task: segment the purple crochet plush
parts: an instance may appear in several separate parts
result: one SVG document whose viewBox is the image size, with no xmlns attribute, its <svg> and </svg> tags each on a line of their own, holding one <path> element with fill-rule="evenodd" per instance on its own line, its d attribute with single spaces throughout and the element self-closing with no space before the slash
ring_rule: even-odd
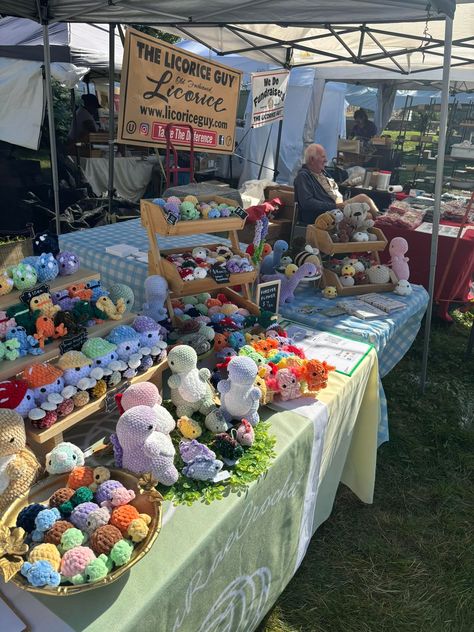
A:
<svg viewBox="0 0 474 632">
<path fill-rule="evenodd" d="M 151 407 L 139 405 L 126 410 L 117 423 L 116 432 L 117 438 L 123 452 L 122 457 L 122 463 L 123 467 L 139 475 L 149 473 L 161 483 L 168 486 L 172 485 L 178 480 L 178 472 L 174 464 L 174 448 L 166 435 L 157 431 L 160 421 L 156 411 Z"/>
<path fill-rule="evenodd" d="M 79 270 L 80 264 L 79 258 L 73 253 L 69 251 L 63 251 L 58 254 L 56 258 L 59 266 L 59 275 L 64 276 L 71 275 L 75 273 Z"/>
<path fill-rule="evenodd" d="M 265 281 L 281 280 L 280 305 L 294 301 L 294 292 L 301 280 L 307 277 L 311 277 L 315 275 L 317 271 L 316 267 L 313 263 L 307 262 L 302 265 L 290 278 L 283 274 L 278 273 L 270 275 L 265 275 L 261 278 Z"/>
<path fill-rule="evenodd" d="M 93 502 L 86 502 L 80 504 L 74 508 L 69 518 L 70 522 L 76 527 L 82 531 L 86 531 L 88 517 L 90 513 L 98 509 L 99 509 L 99 505 Z"/>
<path fill-rule="evenodd" d="M 113 480 L 108 480 L 100 484 L 95 494 L 96 501 L 100 506 L 103 502 L 111 500 L 112 496 L 110 495 L 113 490 L 119 488 L 125 488 L 119 481 Z"/>
</svg>

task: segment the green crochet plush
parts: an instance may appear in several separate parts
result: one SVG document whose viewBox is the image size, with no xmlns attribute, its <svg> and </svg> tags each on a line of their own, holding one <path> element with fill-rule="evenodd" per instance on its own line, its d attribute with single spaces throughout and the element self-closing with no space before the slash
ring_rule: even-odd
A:
<svg viewBox="0 0 474 632">
<path fill-rule="evenodd" d="M 133 551 L 133 547 L 132 543 L 128 540 L 122 539 L 115 543 L 113 547 L 110 552 L 110 559 L 117 567 L 122 566 L 128 563 L 131 558 Z"/>
<path fill-rule="evenodd" d="M 90 562 L 86 567 L 84 573 L 75 576 L 71 578 L 71 582 L 74 584 L 92 583 L 100 580 L 106 577 L 108 573 L 112 570 L 113 566 L 112 562 L 105 554 L 101 554 L 100 556 Z"/>
<path fill-rule="evenodd" d="M 68 528 L 62 535 L 60 544 L 58 545 L 58 549 L 62 556 L 67 551 L 77 546 L 82 546 L 85 542 L 87 538 L 79 529 L 75 528 Z"/>
<path fill-rule="evenodd" d="M 210 372 L 207 368 L 197 369 L 197 354 L 192 347 L 185 345 L 177 345 L 168 353 L 168 364 L 172 372 L 171 376 L 168 380 L 168 384 L 171 390 L 171 399 L 176 407 L 176 414 L 178 418 L 184 416 L 191 417 L 196 411 L 205 415 L 214 408 L 213 394 L 209 383 Z"/>
<path fill-rule="evenodd" d="M 87 502 L 91 502 L 93 499 L 93 492 L 87 487 L 79 487 L 70 499 L 59 506 L 59 510 L 62 516 L 69 516 L 77 505 Z"/>
</svg>

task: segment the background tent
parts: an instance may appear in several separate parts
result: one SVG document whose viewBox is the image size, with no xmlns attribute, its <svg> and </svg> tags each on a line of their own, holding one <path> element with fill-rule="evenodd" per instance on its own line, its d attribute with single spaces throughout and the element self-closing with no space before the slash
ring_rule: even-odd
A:
<svg viewBox="0 0 474 632">
<path fill-rule="evenodd" d="M 44 55 L 42 27 L 36 22 L 25 19 L 6 17 L 0 21 L 0 140 L 35 150 L 39 147 L 41 130 L 44 114 L 45 99 L 44 80 L 42 68 Z M 108 27 L 103 25 L 69 24 L 56 23 L 48 26 L 52 46 L 51 53 L 51 68 L 53 78 L 71 89 L 91 69 L 102 74 L 107 71 L 109 63 L 108 38 Z M 117 61 L 115 71 L 120 72 L 123 53 L 121 41 L 117 34 L 115 41 Z"/>
</svg>

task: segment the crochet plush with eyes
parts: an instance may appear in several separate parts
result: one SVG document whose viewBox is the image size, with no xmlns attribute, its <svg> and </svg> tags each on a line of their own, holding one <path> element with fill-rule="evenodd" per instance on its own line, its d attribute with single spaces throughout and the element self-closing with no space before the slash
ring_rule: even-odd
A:
<svg viewBox="0 0 474 632">
<path fill-rule="evenodd" d="M 81 449 L 69 442 L 62 442 L 54 447 L 52 451 L 47 454 L 45 460 L 45 468 L 48 473 L 53 474 L 58 474 L 70 472 L 77 466 L 83 466 L 85 462 L 84 455 Z"/>
<path fill-rule="evenodd" d="M 19 290 L 27 290 L 32 288 L 36 285 L 37 281 L 37 275 L 35 270 L 32 266 L 28 264 L 24 264 L 20 263 L 13 267 L 8 270 L 9 275 L 13 280 L 14 287 Z"/>
<path fill-rule="evenodd" d="M 276 378 L 281 398 L 283 401 L 299 398 L 302 394 L 301 388 L 295 375 L 290 369 L 280 369 L 277 373 Z"/>
<path fill-rule="evenodd" d="M 59 253 L 56 257 L 59 267 L 59 276 L 66 276 L 71 275 L 75 273 L 79 270 L 80 264 L 79 258 L 73 253 L 68 251 L 64 251 Z"/>
<path fill-rule="evenodd" d="M 178 345 L 172 349 L 168 355 L 168 364 L 173 375 L 168 379 L 168 384 L 171 390 L 171 398 L 176 407 L 176 413 L 179 417 L 183 416 L 192 416 L 196 411 L 206 415 L 214 406 L 213 395 L 209 383 L 210 373 L 208 369 L 197 369 L 197 355 L 193 348 L 185 345 Z"/>
<path fill-rule="evenodd" d="M 141 312 L 142 315 L 148 316 L 158 322 L 165 320 L 168 316 L 167 312 L 164 306 L 168 293 L 168 285 L 166 280 L 162 277 L 158 275 L 150 275 L 145 281 L 145 301 L 143 304 Z"/>
<path fill-rule="evenodd" d="M 40 471 L 40 466 L 34 455 L 26 446 L 26 439 L 24 421 L 19 413 L 8 409 L 0 409 L 0 516 L 12 502 L 26 492 L 37 479 Z"/>
<path fill-rule="evenodd" d="M 218 390 L 221 396 L 221 410 L 226 420 L 239 419 L 246 418 L 251 425 L 255 426 L 259 420 L 258 410 L 261 393 L 259 389 L 254 384 L 257 373 L 257 367 L 251 358 L 244 357 L 236 357 L 231 359 L 228 365 L 228 372 L 229 376 L 227 380 L 221 380 L 218 384 Z"/>
</svg>

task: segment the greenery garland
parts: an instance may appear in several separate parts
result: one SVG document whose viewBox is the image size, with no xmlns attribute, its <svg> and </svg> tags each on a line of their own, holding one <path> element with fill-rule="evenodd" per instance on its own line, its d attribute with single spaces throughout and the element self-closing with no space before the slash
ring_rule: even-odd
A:
<svg viewBox="0 0 474 632">
<path fill-rule="evenodd" d="M 197 481 L 181 475 L 175 485 L 169 488 L 159 484 L 157 488 L 165 499 L 171 501 L 175 505 L 190 505 L 198 501 L 208 504 L 216 500 L 221 500 L 231 492 L 242 493 L 254 481 L 267 471 L 276 455 L 274 449 L 276 438 L 269 433 L 271 423 L 260 421 L 254 429 L 255 433 L 255 440 L 252 446 L 244 449 L 245 453 L 233 467 L 223 466 L 231 472 L 231 477 L 220 483 L 213 483 L 209 481 Z M 179 443 L 182 437 L 176 429 L 171 435 L 176 451 L 175 464 L 180 473 L 184 465 L 179 452 Z M 205 430 L 198 440 L 210 447 L 215 435 Z M 196 413 L 193 417 L 204 429 L 204 417 Z M 175 411 L 171 402 L 162 402 L 165 407 L 174 415 Z"/>
</svg>

